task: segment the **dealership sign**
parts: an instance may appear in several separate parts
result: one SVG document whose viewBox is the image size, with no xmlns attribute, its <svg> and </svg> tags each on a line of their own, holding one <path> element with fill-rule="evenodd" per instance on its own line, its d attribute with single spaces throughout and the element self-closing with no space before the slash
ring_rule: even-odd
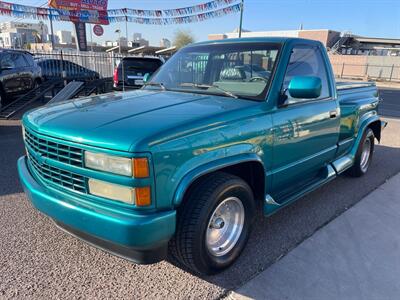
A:
<svg viewBox="0 0 400 300">
<path fill-rule="evenodd" d="M 106 11 L 107 9 L 108 4 L 108 0 L 50 0 L 49 3 L 49 7 L 68 10 L 95 10 Z"/>
<path fill-rule="evenodd" d="M 57 9 L 61 19 L 67 20 L 71 21 L 75 23 L 78 22 L 99 24 L 108 25 L 109 23 L 107 9 L 108 4 L 108 0 L 49 0 L 49 7 Z"/>
<path fill-rule="evenodd" d="M 102 36 L 104 32 L 104 31 L 103 27 L 99 25 L 95 25 L 93 28 L 93 31 L 96 36 Z"/>
</svg>

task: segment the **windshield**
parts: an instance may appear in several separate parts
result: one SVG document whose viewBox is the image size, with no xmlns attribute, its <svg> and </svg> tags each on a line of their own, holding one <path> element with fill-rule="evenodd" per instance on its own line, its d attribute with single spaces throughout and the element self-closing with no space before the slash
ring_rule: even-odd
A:
<svg viewBox="0 0 400 300">
<path fill-rule="evenodd" d="M 189 46 L 179 51 L 168 60 L 151 79 L 150 84 L 147 88 L 155 88 L 155 84 L 161 84 L 168 90 L 214 94 L 228 96 L 264 100 L 267 92 L 279 51 L 280 45 L 272 43 L 224 43 L 222 44 L 213 44 Z"/>
<path fill-rule="evenodd" d="M 152 73 L 156 71 L 161 65 L 162 63 L 160 60 L 156 59 L 152 59 L 138 58 L 140 59 L 132 58 L 126 58 L 128 59 L 123 59 L 123 63 L 119 65 L 121 66 L 123 65 L 125 70 L 130 71 L 135 73 L 138 72 L 142 73 L 143 75 L 146 73 Z"/>
</svg>

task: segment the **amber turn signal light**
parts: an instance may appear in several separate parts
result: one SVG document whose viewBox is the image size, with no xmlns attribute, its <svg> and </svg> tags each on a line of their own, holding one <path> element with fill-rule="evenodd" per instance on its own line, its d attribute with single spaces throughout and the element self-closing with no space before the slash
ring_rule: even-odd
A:
<svg viewBox="0 0 400 300">
<path fill-rule="evenodd" d="M 134 158 L 133 161 L 133 176 L 136 178 L 144 178 L 149 177 L 149 168 L 148 159 L 146 158 Z"/>
<path fill-rule="evenodd" d="M 135 190 L 135 194 L 136 206 L 149 206 L 151 203 L 151 191 L 150 187 L 146 186 L 148 187 L 136 187 Z"/>
</svg>

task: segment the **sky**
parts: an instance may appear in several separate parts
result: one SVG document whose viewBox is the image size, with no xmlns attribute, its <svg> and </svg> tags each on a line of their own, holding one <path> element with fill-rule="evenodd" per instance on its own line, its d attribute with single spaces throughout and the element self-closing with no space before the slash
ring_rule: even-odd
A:
<svg viewBox="0 0 400 300">
<path fill-rule="evenodd" d="M 244 0 L 244 7 L 243 28 L 252 31 L 287 30 L 299 29 L 300 25 L 305 29 L 330 29 L 340 31 L 350 31 L 354 34 L 373 37 L 400 38 L 400 0 L 284 0 L 275 1 L 267 0 Z M 209 33 L 220 33 L 231 32 L 239 26 L 239 14 L 234 14 L 198 23 L 160 26 L 154 25 L 141 25 L 133 23 L 128 23 L 128 35 L 130 41 L 134 32 L 141 32 L 143 37 L 149 40 L 151 45 L 158 46 L 161 38 L 166 38 L 173 40 L 174 33 L 178 30 L 190 30 L 194 36 L 196 41 L 206 40 Z M 209 0 L 118 0 L 108 0 L 110 8 L 164 9 L 184 7 L 209 1 Z M 105 40 L 117 40 L 115 30 L 121 28 L 121 35 L 125 36 L 125 23 L 104 26 L 105 31 L 103 36 L 99 38 L 92 34 L 94 42 L 101 42 Z M 46 0 L 6 0 L 15 3 L 36 6 L 44 5 Z M 73 31 L 73 23 L 65 22 L 54 22 L 54 31 L 61 30 L 68 30 Z M 16 18 L 0 16 L 0 22 L 14 20 Z M 38 22 L 27 19 L 23 22 Z M 88 39 L 90 42 L 90 36 L 88 32 Z"/>
</svg>

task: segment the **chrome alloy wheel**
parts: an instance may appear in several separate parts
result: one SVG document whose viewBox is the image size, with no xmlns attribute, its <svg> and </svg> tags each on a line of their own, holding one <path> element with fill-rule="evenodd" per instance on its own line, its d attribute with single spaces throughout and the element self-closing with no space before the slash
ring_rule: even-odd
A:
<svg viewBox="0 0 400 300">
<path fill-rule="evenodd" d="M 360 166 L 361 170 L 365 173 L 367 170 L 369 166 L 370 160 L 371 146 L 371 142 L 369 138 L 367 138 L 364 143 L 361 155 Z"/>
<path fill-rule="evenodd" d="M 229 197 L 221 202 L 213 212 L 208 225 L 206 233 L 206 246 L 210 254 L 214 256 L 222 256 L 230 252 L 234 248 L 240 237 L 244 226 L 245 212 L 244 207 L 240 199 L 236 197 Z"/>
</svg>

